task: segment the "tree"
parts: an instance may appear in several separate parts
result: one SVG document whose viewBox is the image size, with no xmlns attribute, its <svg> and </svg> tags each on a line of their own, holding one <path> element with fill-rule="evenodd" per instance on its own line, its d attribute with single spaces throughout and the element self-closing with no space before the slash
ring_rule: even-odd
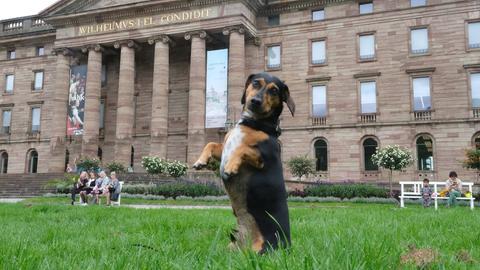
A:
<svg viewBox="0 0 480 270">
<path fill-rule="evenodd" d="M 476 148 L 472 149 L 466 150 L 465 155 L 466 158 L 465 159 L 462 163 L 463 167 L 468 169 L 472 169 L 476 170 L 476 178 L 478 182 L 478 177 L 480 169 L 480 149 L 477 149 Z"/>
<path fill-rule="evenodd" d="M 389 170 L 390 197 L 393 197 L 393 193 L 392 180 L 393 171 L 401 171 L 408 167 L 413 161 L 412 155 L 409 149 L 401 147 L 397 145 L 389 145 L 381 148 L 377 148 L 376 153 L 372 157 L 372 162 L 378 166 Z"/>
<path fill-rule="evenodd" d="M 298 177 L 301 179 L 302 176 L 308 176 L 308 175 L 313 173 L 314 171 L 314 164 L 313 160 L 305 156 L 296 156 L 298 157 L 293 157 L 287 162 L 287 166 L 288 166 L 293 176 Z"/>
</svg>

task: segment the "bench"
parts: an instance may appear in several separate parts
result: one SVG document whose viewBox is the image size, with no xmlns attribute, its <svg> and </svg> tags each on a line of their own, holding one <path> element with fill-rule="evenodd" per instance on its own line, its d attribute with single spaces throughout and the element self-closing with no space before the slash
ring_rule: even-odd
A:
<svg viewBox="0 0 480 270">
<path fill-rule="evenodd" d="M 400 200 L 400 207 L 404 208 L 404 199 L 422 199 L 420 191 L 423 186 L 423 182 L 417 181 L 410 181 L 406 182 L 399 182 L 401 186 L 401 195 L 399 196 Z M 442 197 L 438 196 L 439 192 L 445 189 L 446 182 L 430 182 L 429 184 L 433 191 L 432 198 L 434 201 L 435 209 L 438 209 L 438 200 L 448 200 L 448 197 Z M 475 198 L 473 197 L 473 182 L 462 182 L 462 190 L 467 190 L 464 188 L 468 187 L 468 190 L 472 196 L 470 197 L 457 197 L 457 200 L 461 200 L 470 201 L 470 208 L 474 210 L 474 202 Z"/>
<path fill-rule="evenodd" d="M 124 184 L 124 181 L 119 181 L 120 186 L 119 187 L 120 190 L 119 191 L 120 193 L 117 201 L 111 201 L 112 206 L 117 205 L 115 206 L 120 206 L 121 202 L 121 194 L 122 188 Z M 85 205 L 82 203 L 84 203 L 81 198 L 81 196 L 79 196 L 79 204 L 81 205 Z M 93 193 L 92 195 L 91 193 L 87 195 L 93 199 Z M 100 200 L 101 200 L 99 197 L 99 204 L 101 203 Z"/>
</svg>

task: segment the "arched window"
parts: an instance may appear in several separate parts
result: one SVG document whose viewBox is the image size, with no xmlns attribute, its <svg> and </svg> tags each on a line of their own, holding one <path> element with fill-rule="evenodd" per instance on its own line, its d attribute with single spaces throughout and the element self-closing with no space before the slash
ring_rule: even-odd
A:
<svg viewBox="0 0 480 270">
<path fill-rule="evenodd" d="M 423 171 L 430 171 L 434 170 L 433 151 L 434 153 L 433 144 L 433 139 L 428 135 L 422 135 L 417 138 L 416 143 L 417 157 L 418 161 L 417 166 L 418 166 L 418 170 Z"/>
<path fill-rule="evenodd" d="M 5 174 L 7 173 L 8 167 L 8 153 L 6 152 L 2 152 L 0 156 L 0 173 Z"/>
<path fill-rule="evenodd" d="M 323 139 L 318 139 L 314 144 L 315 153 L 316 165 L 316 171 L 327 171 L 328 169 L 328 147 L 326 141 Z"/>
<path fill-rule="evenodd" d="M 135 147 L 131 146 L 131 153 L 130 162 L 130 166 L 133 170 L 134 164 L 134 148 Z"/>
<path fill-rule="evenodd" d="M 102 148 L 98 147 L 97 151 L 97 155 L 100 161 L 102 161 L 103 156 L 103 152 Z"/>
<path fill-rule="evenodd" d="M 28 164 L 28 173 L 37 173 L 38 161 L 38 152 L 35 150 L 30 150 L 28 154 L 28 160 L 27 158 Z"/>
<path fill-rule="evenodd" d="M 372 138 L 368 138 L 363 141 L 363 148 L 364 166 L 364 170 L 367 171 L 376 171 L 378 170 L 378 166 L 374 163 L 373 162 L 371 158 L 372 158 L 373 154 L 375 154 L 378 144 L 376 140 Z"/>
<path fill-rule="evenodd" d="M 474 146 L 477 150 L 480 149 L 480 133 L 476 133 L 473 138 L 473 142 Z"/>
</svg>

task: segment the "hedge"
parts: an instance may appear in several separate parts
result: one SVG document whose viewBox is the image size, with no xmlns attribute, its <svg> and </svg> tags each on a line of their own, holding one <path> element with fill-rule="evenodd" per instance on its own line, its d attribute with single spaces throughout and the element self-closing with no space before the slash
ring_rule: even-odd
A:
<svg viewBox="0 0 480 270">
<path fill-rule="evenodd" d="M 131 194 L 135 194 L 154 195 L 175 198 L 181 196 L 195 197 L 212 196 L 218 196 L 225 195 L 225 192 L 219 187 L 211 183 L 203 184 L 187 182 L 179 182 L 154 185 L 156 184 L 144 185 L 124 185 L 122 189 L 123 193 Z"/>
<path fill-rule="evenodd" d="M 304 197 L 334 197 L 343 199 L 347 198 L 350 199 L 355 197 L 362 198 L 374 197 L 381 198 L 387 198 L 388 194 L 387 190 L 376 186 L 365 184 L 344 184 L 342 185 L 324 184 L 321 185 L 315 185 L 305 188 L 303 192 L 294 192 L 290 195 L 294 195 Z"/>
</svg>

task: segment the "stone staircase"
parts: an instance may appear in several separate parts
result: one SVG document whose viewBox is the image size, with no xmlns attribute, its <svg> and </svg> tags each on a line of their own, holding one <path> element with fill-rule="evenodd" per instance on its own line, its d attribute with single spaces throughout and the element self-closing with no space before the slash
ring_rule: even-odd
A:
<svg viewBox="0 0 480 270">
<path fill-rule="evenodd" d="M 49 188 L 45 188 L 45 185 L 49 180 L 63 177 L 63 173 L 57 174 L 46 173 L 44 174 L 8 174 L 0 175 L 0 198 L 23 197 L 28 197 L 41 195 L 49 192 L 53 192 L 53 189 Z"/>
</svg>

